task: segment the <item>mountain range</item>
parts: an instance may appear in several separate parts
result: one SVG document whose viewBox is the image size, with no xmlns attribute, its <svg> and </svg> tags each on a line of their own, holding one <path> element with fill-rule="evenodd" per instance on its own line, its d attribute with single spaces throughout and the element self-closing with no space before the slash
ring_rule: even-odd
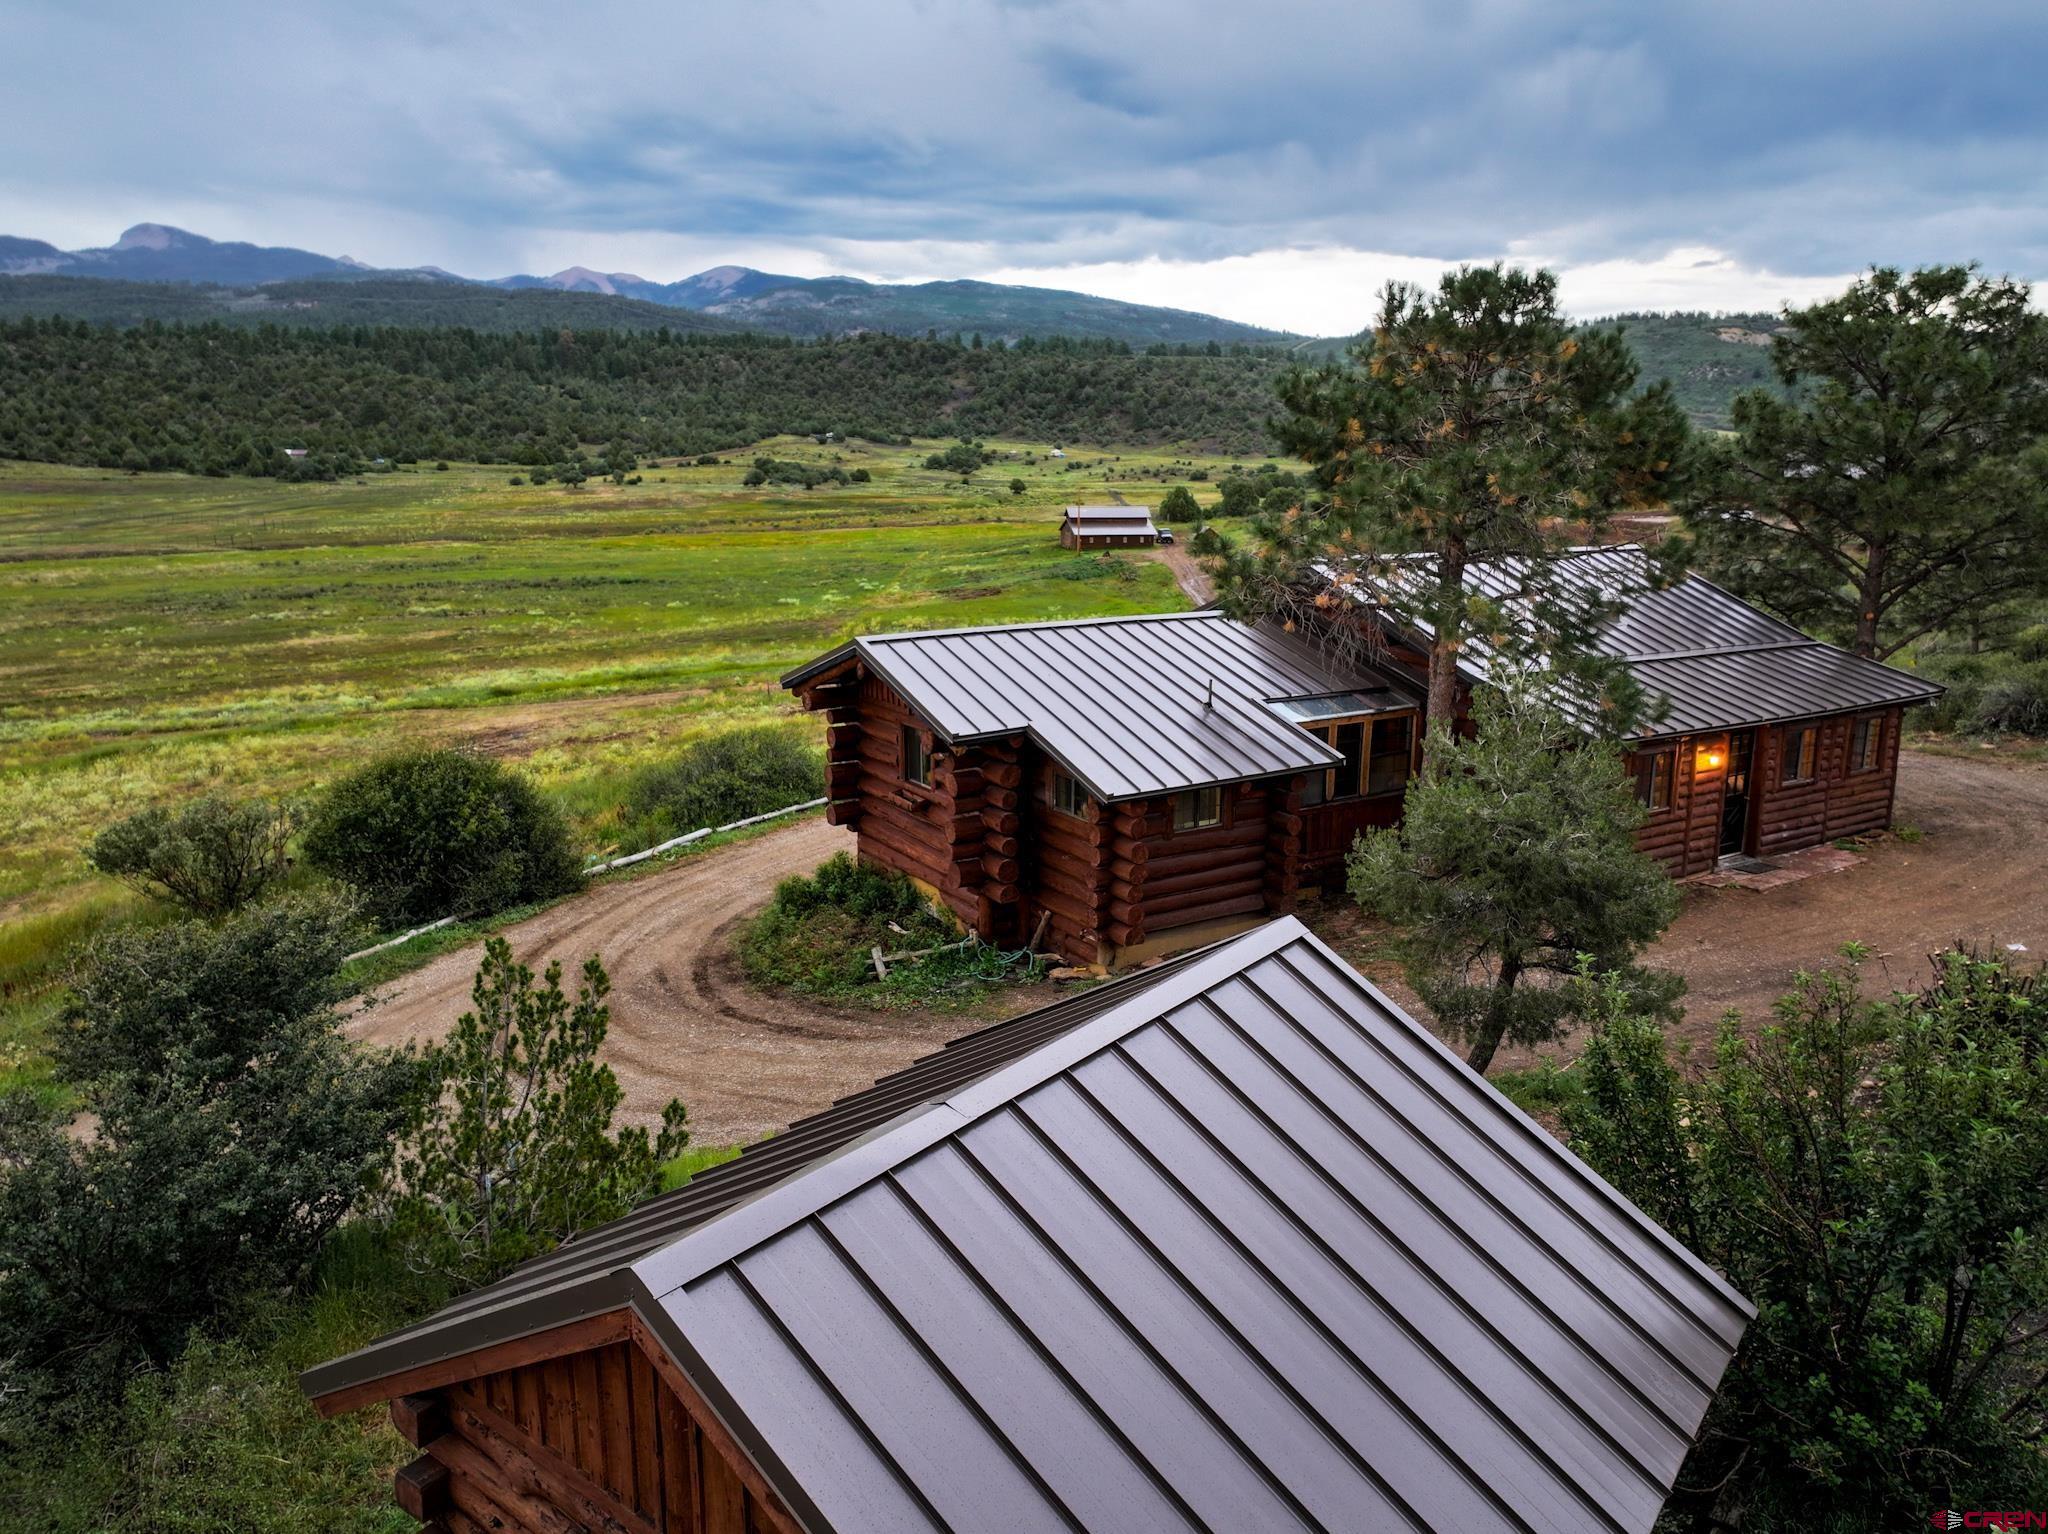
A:
<svg viewBox="0 0 2048 1534">
<path fill-rule="evenodd" d="M 298 249 L 218 241 L 170 226 L 145 222 L 128 229 L 112 246 L 66 251 L 42 240 L 0 235 L 0 276 L 194 284 L 237 290 L 375 280 L 387 293 L 395 282 L 593 295 L 686 311 L 714 322 L 677 328 L 742 330 L 806 337 L 880 330 L 900 334 L 980 332 L 992 340 L 1051 335 L 1127 341 L 1133 344 L 1275 343 L 1295 337 L 1206 315 L 1049 289 L 968 281 L 880 284 L 849 277 L 800 278 L 726 264 L 666 284 L 634 274 L 572 266 L 547 276 L 522 274 L 490 279 L 466 279 L 434 267 L 377 269 L 346 256 L 332 257 Z M 268 307 L 266 293 L 245 292 L 256 308 Z M 320 293 L 301 293 L 296 304 L 319 304 Z"/>
</svg>

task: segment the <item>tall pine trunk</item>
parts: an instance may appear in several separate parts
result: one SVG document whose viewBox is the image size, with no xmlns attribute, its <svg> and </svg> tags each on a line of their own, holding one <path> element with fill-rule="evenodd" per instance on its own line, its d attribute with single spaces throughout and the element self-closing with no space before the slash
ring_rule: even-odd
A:
<svg viewBox="0 0 2048 1534">
<path fill-rule="evenodd" d="M 1852 648 L 1855 654 L 1870 659 L 1878 659 L 1877 633 L 1886 562 L 1886 551 L 1882 545 L 1872 545 L 1867 549 L 1864 567 L 1857 595 L 1858 603 Z"/>
<path fill-rule="evenodd" d="M 1482 1075 L 1486 1073 L 1503 1037 L 1508 1019 L 1512 994 L 1522 969 L 1521 961 L 1514 957 L 1504 957 L 1494 987 L 1495 1003 L 1480 1034 L 1475 1038 L 1467 1058 L 1467 1065 Z"/>
<path fill-rule="evenodd" d="M 1457 670 L 1463 635 L 1465 552 L 1462 543 L 1454 543 L 1443 556 L 1436 599 L 1435 630 L 1429 647 L 1425 731 L 1433 730 L 1440 721 L 1447 734 L 1456 732 Z M 1428 767 L 1428 738 L 1425 732 L 1424 767 Z"/>
</svg>

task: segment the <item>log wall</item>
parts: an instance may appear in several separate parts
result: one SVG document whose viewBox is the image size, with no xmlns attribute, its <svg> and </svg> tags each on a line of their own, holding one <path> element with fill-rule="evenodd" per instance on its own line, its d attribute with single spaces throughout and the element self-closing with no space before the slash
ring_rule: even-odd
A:
<svg viewBox="0 0 2048 1534">
<path fill-rule="evenodd" d="M 1726 735 L 1682 737 L 1673 744 L 1673 802 L 1668 809 L 1653 811 L 1635 835 L 1637 848 L 1661 863 L 1674 879 L 1710 870 L 1717 862 L 1727 755 Z M 1703 767 L 1699 760 L 1702 752 L 1719 753 L 1723 766 Z M 1648 753 L 1631 754 L 1624 760 L 1631 776 Z"/>
<path fill-rule="evenodd" d="M 1262 782 L 1227 785 L 1222 792 L 1223 820 L 1219 826 L 1175 832 L 1170 795 L 1116 808 L 1127 812 L 1118 845 L 1127 841 L 1143 849 L 1143 880 L 1135 905 L 1145 937 L 1170 929 L 1265 912 L 1292 900 L 1298 877 L 1299 816 L 1286 805 L 1295 787 L 1290 781 L 1275 792 Z"/>
<path fill-rule="evenodd" d="M 393 1423 L 426 1452 L 397 1475 L 400 1505 L 438 1532 L 464 1534 L 792 1534 L 795 1524 L 750 1466 L 737 1464 L 721 1429 L 700 1423 L 639 1344 L 631 1340 L 454 1383 L 438 1392 L 393 1401 Z"/>
<path fill-rule="evenodd" d="M 1881 830 L 1890 825 L 1896 778 L 1902 710 L 1884 712 L 1876 766 L 1861 772 L 1849 771 L 1848 754 L 1857 715 L 1841 715 L 1807 722 L 1819 729 L 1814 776 L 1803 782 L 1781 783 L 1786 741 L 1799 724 L 1759 730 L 1755 780 L 1761 793 L 1753 808 L 1756 854 L 1766 856 L 1814 846 L 1842 837 Z"/>
</svg>

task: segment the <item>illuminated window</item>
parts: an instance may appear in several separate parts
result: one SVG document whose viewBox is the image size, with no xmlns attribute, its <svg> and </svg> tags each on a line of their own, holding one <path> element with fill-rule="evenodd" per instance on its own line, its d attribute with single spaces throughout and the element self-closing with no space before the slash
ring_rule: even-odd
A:
<svg viewBox="0 0 2048 1534">
<path fill-rule="evenodd" d="M 1671 808 L 1673 803 L 1674 771 L 1674 754 L 1670 749 L 1638 756 L 1635 771 L 1635 791 L 1638 802 L 1654 812 Z"/>
<path fill-rule="evenodd" d="M 1089 816 L 1089 798 L 1086 790 L 1079 781 L 1067 773 L 1054 771 L 1051 778 L 1050 801 L 1052 809 L 1069 816 L 1085 819 Z"/>
<path fill-rule="evenodd" d="M 1871 770 L 1878 766 L 1883 742 L 1883 716 L 1864 716 L 1856 720 L 1853 727 L 1849 759 L 1849 770 L 1856 773 Z"/>
<path fill-rule="evenodd" d="M 1209 787 L 1180 793 L 1173 796 L 1173 828 L 1176 832 L 1189 831 L 1218 826 L 1222 821 L 1222 791 L 1220 787 Z"/>
<path fill-rule="evenodd" d="M 1783 753 L 1781 759 L 1780 783 L 1808 782 L 1814 776 L 1818 734 L 1816 726 L 1807 725 L 1788 729 L 1783 733 Z"/>
<path fill-rule="evenodd" d="M 902 777 L 906 782 L 926 786 L 930 784 L 930 756 L 921 731 L 916 726 L 904 725 L 900 731 Z"/>
</svg>

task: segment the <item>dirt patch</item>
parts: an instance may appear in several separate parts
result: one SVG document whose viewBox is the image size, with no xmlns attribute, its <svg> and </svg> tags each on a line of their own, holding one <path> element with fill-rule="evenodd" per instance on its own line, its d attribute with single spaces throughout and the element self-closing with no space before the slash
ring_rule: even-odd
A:
<svg viewBox="0 0 2048 1534">
<path fill-rule="evenodd" d="M 569 978 L 588 954 L 599 953 L 613 982 L 611 1028 L 605 1051 L 625 1091 L 622 1118 L 652 1127 L 670 1097 L 681 1097 L 690 1110 L 693 1138 L 702 1145 L 742 1143 L 769 1134 L 927 1053 L 983 1020 L 979 1017 L 917 1011 L 886 1013 L 840 1011 L 805 999 L 763 992 L 743 982 L 733 957 L 733 929 L 766 902 L 777 882 L 852 847 L 852 834 L 813 819 L 680 861 L 658 873 L 602 885 L 503 932 L 518 959 L 537 968 L 559 957 Z M 442 1036 L 465 1010 L 481 945 L 450 953 L 384 987 L 344 1025 L 350 1036 L 375 1044 L 430 1040 Z M 1002 992 L 998 1007 L 1006 1013 L 1041 1003 L 1054 993 L 1044 986 Z"/>
<path fill-rule="evenodd" d="M 1150 553 L 1169 568 L 1181 590 L 1196 607 L 1205 606 L 1214 599 L 1214 584 L 1188 546 L 1178 544 L 1155 546 Z"/>
</svg>

